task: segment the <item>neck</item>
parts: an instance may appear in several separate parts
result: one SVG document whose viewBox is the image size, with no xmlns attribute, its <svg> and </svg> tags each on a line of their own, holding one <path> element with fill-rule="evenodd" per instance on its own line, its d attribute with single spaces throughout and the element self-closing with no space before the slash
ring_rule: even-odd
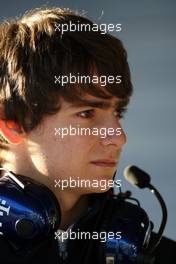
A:
<svg viewBox="0 0 176 264">
<path fill-rule="evenodd" d="M 70 193 L 66 191 L 65 191 L 62 193 L 58 192 L 58 195 L 56 192 L 55 194 L 60 205 L 61 209 L 61 220 L 60 229 L 64 230 L 68 230 L 66 229 L 75 222 L 87 211 L 88 205 L 88 197 L 87 195 L 77 196 L 73 193 Z"/>
</svg>

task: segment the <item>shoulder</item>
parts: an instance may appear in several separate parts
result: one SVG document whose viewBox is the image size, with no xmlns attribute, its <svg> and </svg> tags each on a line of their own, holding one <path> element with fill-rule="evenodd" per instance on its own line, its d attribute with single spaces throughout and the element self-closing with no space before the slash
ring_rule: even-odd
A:
<svg viewBox="0 0 176 264">
<path fill-rule="evenodd" d="M 17 263 L 16 261 L 15 263 L 15 253 L 14 255 L 13 249 L 6 239 L 4 237 L 0 237 L 0 243 L 1 255 L 1 259 L 2 263 L 6 264 Z"/>
<path fill-rule="evenodd" d="M 40 242 L 42 243 L 31 244 L 19 250 L 15 249 L 15 247 L 7 241 L 4 237 L 0 237 L 0 249 L 1 255 L 0 260 L 1 258 L 1 263 L 6 264 L 30 264 L 33 262 L 37 263 L 48 264 L 53 263 L 53 264 L 57 263 L 58 264 L 58 252 L 56 242 L 51 238 L 45 239 L 47 240 Z"/>
<path fill-rule="evenodd" d="M 176 259 L 176 241 L 175 241 L 163 236 L 160 242 L 160 243 L 157 248 L 155 253 L 156 261 L 155 263 L 158 264 L 163 264 L 168 263 L 170 259 Z M 156 236 L 156 234 L 152 234 L 152 237 L 155 238 Z"/>
</svg>

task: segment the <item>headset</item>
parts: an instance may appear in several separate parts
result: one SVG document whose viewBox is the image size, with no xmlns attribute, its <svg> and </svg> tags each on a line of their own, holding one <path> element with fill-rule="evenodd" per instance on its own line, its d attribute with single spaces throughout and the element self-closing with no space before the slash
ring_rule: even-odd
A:
<svg viewBox="0 0 176 264">
<path fill-rule="evenodd" d="M 5 174 L 0 179 L 0 234 L 8 239 L 13 244 L 18 246 L 22 245 L 25 240 L 25 242 L 33 240 L 36 241 L 40 241 L 44 237 L 48 235 L 54 231 L 59 228 L 61 217 L 61 210 L 58 202 L 55 196 L 49 189 L 49 188 L 42 184 L 25 176 L 17 175 L 12 172 L 6 170 Z"/>
<path fill-rule="evenodd" d="M 131 192 L 128 191 L 124 193 L 120 193 L 114 197 L 118 206 L 112 206 L 113 209 L 117 208 L 117 220 L 115 220 L 114 215 L 116 216 L 114 213 L 111 219 L 113 226 L 119 227 L 122 231 L 123 235 L 123 239 L 119 240 L 111 240 L 107 241 L 106 250 L 106 264 L 131 264 L 135 263 L 140 264 L 152 264 L 155 262 L 155 258 L 154 254 L 160 242 L 166 225 L 167 219 L 167 210 L 166 205 L 162 197 L 158 191 L 150 182 L 150 177 L 147 173 L 135 166 L 133 165 L 127 167 L 124 171 L 124 176 L 131 184 L 136 186 L 142 189 L 147 188 L 154 194 L 158 201 L 161 207 L 162 211 L 162 220 L 157 234 L 155 240 L 151 240 L 151 235 L 154 225 L 150 220 L 146 212 L 140 207 L 140 202 L 136 199 L 131 197 Z M 126 201 L 132 201 L 136 203 L 136 205 L 128 202 Z"/>
<path fill-rule="evenodd" d="M 141 188 L 148 187 L 156 196 L 160 203 L 163 214 L 163 218 L 157 236 L 156 240 L 150 243 L 151 234 L 153 225 L 144 209 L 141 208 L 138 200 L 132 197 L 130 191 L 122 193 L 120 188 L 118 194 L 115 194 L 112 189 L 106 192 L 105 197 L 103 201 L 94 227 L 101 231 L 111 232 L 115 233 L 121 230 L 122 236 L 120 239 L 112 238 L 107 238 L 105 246 L 101 247 L 104 252 L 106 264 L 132 264 L 137 263 L 142 264 L 150 264 L 154 263 L 154 253 L 161 239 L 167 220 L 167 211 L 166 206 L 161 196 L 154 186 L 150 185 L 150 176 L 134 165 L 126 168 L 125 173 L 125 177 L 133 184 Z M 31 243 L 31 241 L 40 242 L 44 238 L 58 230 L 61 220 L 61 210 L 58 202 L 55 196 L 49 188 L 30 178 L 22 175 L 18 175 L 1 167 L 1 170 L 5 170 L 4 174 L 0 179 L 0 235 L 3 236 L 18 249 L 25 243 Z M 90 241 L 87 248 L 82 263 L 89 264 L 89 257 L 92 245 Z"/>
</svg>

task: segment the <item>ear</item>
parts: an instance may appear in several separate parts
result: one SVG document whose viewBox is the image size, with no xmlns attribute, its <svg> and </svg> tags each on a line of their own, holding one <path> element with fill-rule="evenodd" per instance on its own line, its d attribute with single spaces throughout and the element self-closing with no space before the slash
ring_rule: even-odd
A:
<svg viewBox="0 0 176 264">
<path fill-rule="evenodd" d="M 18 123 L 13 121 L 14 120 L 6 120 L 0 119 L 0 132 L 5 139 L 6 139 L 8 143 L 13 144 L 19 144 L 23 141 L 24 137 L 23 138 L 23 133 Z"/>
</svg>

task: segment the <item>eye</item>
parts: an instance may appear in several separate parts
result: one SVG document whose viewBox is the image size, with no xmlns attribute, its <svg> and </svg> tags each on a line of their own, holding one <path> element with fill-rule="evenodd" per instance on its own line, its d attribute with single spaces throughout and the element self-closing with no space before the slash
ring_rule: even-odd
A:
<svg viewBox="0 0 176 264">
<path fill-rule="evenodd" d="M 85 118 L 85 119 L 88 118 L 86 119 L 94 117 L 95 112 L 94 109 L 88 109 L 90 110 L 85 110 L 80 112 L 76 114 L 78 117 Z"/>
<path fill-rule="evenodd" d="M 114 116 L 120 119 L 124 118 L 124 115 L 127 110 L 126 108 L 121 108 L 114 111 Z"/>
</svg>

